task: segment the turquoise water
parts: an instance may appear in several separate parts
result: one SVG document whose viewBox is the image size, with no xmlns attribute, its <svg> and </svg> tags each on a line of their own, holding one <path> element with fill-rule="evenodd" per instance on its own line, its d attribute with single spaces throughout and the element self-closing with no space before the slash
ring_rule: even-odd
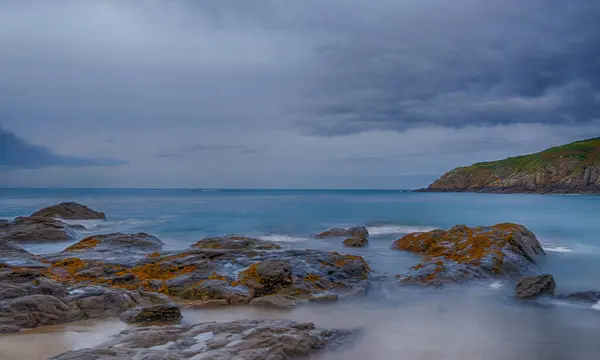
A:
<svg viewBox="0 0 600 360">
<path fill-rule="evenodd" d="M 386 190 L 120 190 L 78 189 L 2 189 L 0 193 L 0 218 L 10 218 L 28 214 L 39 208 L 62 201 L 76 201 L 105 212 L 108 218 L 106 222 L 89 221 L 81 222 L 89 229 L 78 234 L 84 236 L 94 233 L 118 231 L 129 232 L 143 231 L 156 235 L 165 241 L 169 248 L 183 248 L 204 237 L 235 233 L 262 237 L 291 247 L 343 249 L 338 242 L 309 239 L 311 234 L 336 226 L 367 225 L 372 235 L 370 248 L 351 250 L 367 257 L 379 273 L 399 273 L 416 260 L 412 255 L 389 251 L 390 243 L 405 233 L 440 228 L 448 228 L 457 224 L 486 225 L 502 222 L 522 223 L 536 234 L 548 252 L 548 258 L 543 270 L 550 272 L 556 277 L 560 287 L 566 289 L 600 289 L 600 196 L 511 195 L 452 193 L 420 193 Z M 61 250 L 67 244 L 27 245 L 33 252 L 49 252 Z"/>
<path fill-rule="evenodd" d="M 558 293 L 600 289 L 600 196 L 582 196 L 415 193 L 403 191 L 248 190 L 9 190 L 0 190 L 0 218 L 13 218 L 61 201 L 76 201 L 107 213 L 108 221 L 78 221 L 88 229 L 77 234 L 81 237 L 96 233 L 145 231 L 163 239 L 169 248 L 184 248 L 204 237 L 234 233 L 255 236 L 278 242 L 285 247 L 313 248 L 350 252 L 364 256 L 372 266 L 375 277 L 401 273 L 419 260 L 415 255 L 390 250 L 391 242 L 410 232 L 450 227 L 457 224 L 488 225 L 500 222 L 514 222 L 524 224 L 537 235 L 547 252 L 547 259 L 540 270 L 555 275 Z M 422 292 L 397 286 L 376 288 L 364 299 L 314 307 L 304 306 L 285 312 L 244 307 L 215 310 L 187 311 L 183 316 L 186 322 L 275 317 L 314 322 L 319 326 L 364 329 L 364 336 L 350 349 L 321 355 L 316 360 L 399 359 L 462 359 L 512 360 L 581 359 L 597 358 L 600 353 L 600 305 L 577 305 L 558 302 L 539 307 L 520 304 L 510 299 L 514 285 L 503 282 L 492 282 L 488 284 Z M 81 330 L 60 331 L 42 336 L 44 347 L 31 349 L 47 355 L 50 344 L 57 345 L 56 353 L 87 343 L 106 339 L 119 328 L 113 321 Z M 371 233 L 370 246 L 360 249 L 345 249 L 338 240 L 316 240 L 309 235 L 332 227 L 366 225 Z M 16 343 L 12 359 L 42 359 L 46 357 L 24 356 L 21 344 L 37 340 L 35 333 L 0 338 L 0 347 Z M 25 245 L 28 250 L 39 254 L 62 250 L 69 243 Z"/>
</svg>

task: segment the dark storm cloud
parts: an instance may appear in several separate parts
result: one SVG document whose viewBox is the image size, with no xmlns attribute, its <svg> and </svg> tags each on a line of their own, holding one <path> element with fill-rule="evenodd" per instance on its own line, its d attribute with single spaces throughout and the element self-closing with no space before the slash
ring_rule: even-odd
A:
<svg viewBox="0 0 600 360">
<path fill-rule="evenodd" d="M 128 164 L 124 161 L 106 158 L 89 158 L 59 155 L 46 148 L 28 143 L 14 134 L 0 127 L 0 169 L 32 169 L 53 166 L 71 167 L 92 166 L 114 166 Z"/>
<path fill-rule="evenodd" d="M 518 123 L 582 123 L 600 119 L 600 2 L 591 0 L 568 2 L 534 0 L 526 2 L 504 1 L 402 2 L 390 3 L 377 19 L 369 18 L 370 9 L 364 17 L 355 12 L 355 21 L 339 32 L 338 44 L 321 47 L 322 72 L 311 93 L 315 119 L 307 130 L 326 135 L 345 134 L 377 128 L 402 130 L 411 127 L 438 125 L 453 127 Z"/>
</svg>

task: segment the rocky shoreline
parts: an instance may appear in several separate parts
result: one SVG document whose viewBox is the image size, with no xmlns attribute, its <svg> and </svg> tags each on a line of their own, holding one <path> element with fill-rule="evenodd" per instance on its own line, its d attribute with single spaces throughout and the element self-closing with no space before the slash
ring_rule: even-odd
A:
<svg viewBox="0 0 600 360">
<path fill-rule="evenodd" d="M 75 241 L 77 228 L 62 221 L 66 216 L 72 219 L 107 219 L 104 214 L 77 203 L 62 203 L 38 211 L 31 215 L 0 223 L 0 333 L 12 333 L 37 327 L 88 319 L 117 317 L 122 321 L 144 325 L 117 335 L 113 340 L 94 348 L 65 353 L 52 359 L 128 359 L 140 357 L 146 359 L 207 359 L 228 358 L 251 359 L 286 359 L 290 356 L 304 356 L 324 348 L 351 341 L 356 329 L 317 329 L 313 324 L 288 321 L 263 321 L 251 320 L 221 323 L 180 324 L 182 307 L 204 308 L 230 306 L 250 306 L 289 308 L 311 302 L 333 302 L 365 296 L 375 282 L 387 282 L 396 286 L 416 286 L 433 287 L 506 278 L 516 283 L 515 299 L 531 301 L 542 295 L 569 301 L 599 301 L 600 293 L 592 291 L 556 296 L 554 280 L 551 275 L 537 273 L 546 255 L 535 235 L 524 226 L 509 223 L 478 227 L 456 226 L 450 229 L 409 234 L 390 244 L 391 251 L 407 251 L 420 255 L 423 261 L 407 269 L 399 269 L 395 277 L 374 277 L 367 261 L 361 256 L 306 249 L 283 249 L 276 243 L 239 235 L 230 235 L 202 239 L 182 251 L 165 251 L 163 241 L 147 233 L 126 234 L 122 233 L 100 234 L 86 237 L 55 254 L 34 255 L 19 247 L 20 243 Z M 369 232 L 364 226 L 345 229 L 335 228 L 313 235 L 314 241 L 342 241 L 347 248 L 369 246 Z"/>
</svg>

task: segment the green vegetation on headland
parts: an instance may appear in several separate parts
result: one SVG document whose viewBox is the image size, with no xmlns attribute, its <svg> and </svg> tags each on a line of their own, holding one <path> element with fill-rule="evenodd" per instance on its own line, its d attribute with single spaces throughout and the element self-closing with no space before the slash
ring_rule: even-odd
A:
<svg viewBox="0 0 600 360">
<path fill-rule="evenodd" d="M 445 174 L 423 191 L 474 192 L 537 193 L 600 193 L 600 137 L 596 137 L 550 148 L 534 154 L 512 157 L 502 160 L 477 163 L 469 166 L 457 168 Z"/>
</svg>

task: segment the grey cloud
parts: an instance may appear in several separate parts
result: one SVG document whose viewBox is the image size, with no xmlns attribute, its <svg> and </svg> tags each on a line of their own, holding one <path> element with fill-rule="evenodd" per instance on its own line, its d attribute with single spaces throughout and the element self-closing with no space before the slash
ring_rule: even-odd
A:
<svg viewBox="0 0 600 360">
<path fill-rule="evenodd" d="M 514 1 L 492 2 L 461 0 L 444 4 L 435 1 L 387 3 L 378 22 L 355 13 L 356 23 L 338 28 L 339 45 L 321 47 L 321 77 L 315 80 L 307 105 L 311 103 L 315 120 L 308 124 L 297 123 L 311 133 L 327 135 L 347 134 L 372 129 L 391 129 L 398 130 L 429 125 L 456 126 L 477 125 L 484 126 L 515 123 L 584 123 L 600 118 L 600 23 L 596 20 L 600 15 L 600 3 L 593 1 L 566 2 L 544 1 L 518 2 Z"/>
<path fill-rule="evenodd" d="M 66 156 L 55 153 L 47 148 L 28 143 L 11 132 L 0 127 L 0 169 L 33 169 L 53 166 L 70 167 L 95 166 L 114 166 L 128 164 L 125 161 L 107 158 L 90 158 L 71 156 Z"/>
<path fill-rule="evenodd" d="M 207 144 L 197 145 L 178 148 L 156 152 L 156 157 L 169 158 L 186 157 L 194 154 L 203 153 L 219 153 L 248 154 L 254 154 L 261 151 L 261 148 L 254 148 L 249 146 L 229 144 L 217 144 L 213 145 Z"/>
<path fill-rule="evenodd" d="M 64 154 L 101 154 L 115 159 L 125 157 L 132 163 L 111 174 L 101 168 L 16 170 L 2 176 L 3 184 L 54 185 L 217 187 L 390 186 L 412 174 L 439 173 L 455 166 L 527 152 L 597 134 L 600 127 L 600 1 L 512 0 L 375 0 L 366 2 L 341 0 L 117 1 L 58 0 L 50 2 L 30 1 L 0 2 L 0 92 L 1 124 L 32 142 Z"/>
</svg>

